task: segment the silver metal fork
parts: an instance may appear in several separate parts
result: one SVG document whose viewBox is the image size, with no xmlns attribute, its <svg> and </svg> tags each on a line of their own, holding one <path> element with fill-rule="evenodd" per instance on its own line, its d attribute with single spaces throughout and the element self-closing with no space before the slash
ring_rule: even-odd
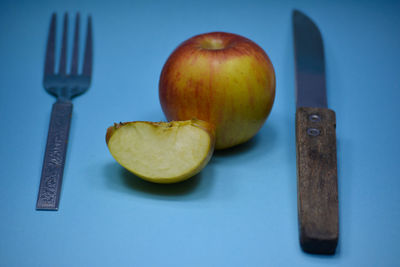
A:
<svg viewBox="0 0 400 267">
<path fill-rule="evenodd" d="M 53 104 L 42 171 L 36 209 L 41 210 L 58 210 L 66 154 L 72 111 L 72 98 L 73 98 L 87 91 L 91 83 L 92 69 L 92 24 L 90 15 L 88 18 L 85 49 L 83 63 L 82 72 L 78 73 L 79 57 L 79 33 L 80 15 L 76 14 L 75 27 L 70 73 L 67 73 L 67 46 L 68 24 L 68 13 L 64 15 L 63 31 L 61 49 L 58 72 L 55 72 L 55 53 L 56 23 L 57 17 L 55 13 L 52 15 L 48 37 L 44 72 L 43 85 L 47 92 L 57 97 L 57 101 Z"/>
</svg>

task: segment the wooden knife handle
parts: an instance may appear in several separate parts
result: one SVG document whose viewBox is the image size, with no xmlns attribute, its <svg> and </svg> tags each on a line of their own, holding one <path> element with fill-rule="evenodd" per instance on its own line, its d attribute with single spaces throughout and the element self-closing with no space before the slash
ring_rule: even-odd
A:
<svg viewBox="0 0 400 267">
<path fill-rule="evenodd" d="M 337 163 L 336 146 L 336 120 L 334 111 L 326 108 L 321 108 L 299 107 L 296 112 L 296 142 L 297 164 L 298 210 L 300 238 L 301 248 L 306 252 L 320 254 L 334 254 L 337 245 L 339 232 L 338 209 Z"/>
</svg>

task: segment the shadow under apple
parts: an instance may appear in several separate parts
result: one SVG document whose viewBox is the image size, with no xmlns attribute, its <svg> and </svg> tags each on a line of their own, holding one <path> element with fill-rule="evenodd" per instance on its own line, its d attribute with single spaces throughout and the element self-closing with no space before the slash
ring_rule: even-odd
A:
<svg viewBox="0 0 400 267">
<path fill-rule="evenodd" d="M 178 183 L 168 184 L 157 184 L 146 181 L 133 174 L 121 166 L 116 161 L 111 162 L 105 166 L 105 170 L 107 179 L 107 185 L 112 189 L 131 194 L 141 195 L 146 197 L 167 199 L 182 198 L 200 198 L 205 196 L 211 189 L 213 178 L 213 169 L 220 164 L 227 161 L 237 159 L 239 156 L 241 161 L 253 160 L 267 153 L 271 153 L 277 137 L 276 130 L 271 123 L 266 123 L 259 133 L 247 142 L 228 149 L 214 151 L 214 153 L 209 163 L 201 172 L 187 180 Z"/>
<path fill-rule="evenodd" d="M 241 157 L 244 160 L 254 160 L 254 158 L 264 155 L 273 151 L 273 147 L 276 143 L 277 135 L 276 130 L 274 126 L 271 121 L 266 123 L 260 131 L 252 138 L 249 141 L 227 149 L 214 151 L 214 154 L 212 160 L 213 163 L 231 158 Z"/>
<path fill-rule="evenodd" d="M 122 192 L 154 198 L 173 199 L 177 197 L 182 198 L 200 198 L 207 194 L 210 187 L 212 172 L 212 168 L 205 168 L 203 171 L 187 180 L 178 183 L 170 184 L 159 184 L 146 181 L 133 174 L 121 166 L 116 162 L 110 162 L 105 169 L 107 179 L 106 183 L 109 188 Z"/>
</svg>

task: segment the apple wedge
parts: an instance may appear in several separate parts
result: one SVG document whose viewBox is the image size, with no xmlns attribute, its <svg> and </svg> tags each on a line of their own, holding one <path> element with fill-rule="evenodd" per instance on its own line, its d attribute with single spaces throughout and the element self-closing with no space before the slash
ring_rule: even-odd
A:
<svg viewBox="0 0 400 267">
<path fill-rule="evenodd" d="M 200 172 L 208 163 L 214 151 L 215 139 L 214 127 L 210 124 L 204 121 L 193 119 L 194 120 L 165 122 L 154 122 L 138 121 L 115 124 L 107 129 L 106 142 L 110 152 L 116 161 L 125 168 L 139 177 L 150 182 L 161 183 L 173 183 L 185 180 Z"/>
</svg>

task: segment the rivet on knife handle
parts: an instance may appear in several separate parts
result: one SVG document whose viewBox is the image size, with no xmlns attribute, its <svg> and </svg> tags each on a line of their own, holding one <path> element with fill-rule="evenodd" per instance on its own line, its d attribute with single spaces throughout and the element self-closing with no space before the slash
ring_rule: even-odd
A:
<svg viewBox="0 0 400 267">
<path fill-rule="evenodd" d="M 298 191 L 298 209 L 300 236 L 300 243 L 303 250 L 310 253 L 333 254 L 337 246 L 339 233 L 338 210 L 337 160 L 336 151 L 336 136 L 335 129 L 336 125 L 335 112 L 326 108 L 299 107 L 296 112 L 296 136 Z"/>
</svg>

